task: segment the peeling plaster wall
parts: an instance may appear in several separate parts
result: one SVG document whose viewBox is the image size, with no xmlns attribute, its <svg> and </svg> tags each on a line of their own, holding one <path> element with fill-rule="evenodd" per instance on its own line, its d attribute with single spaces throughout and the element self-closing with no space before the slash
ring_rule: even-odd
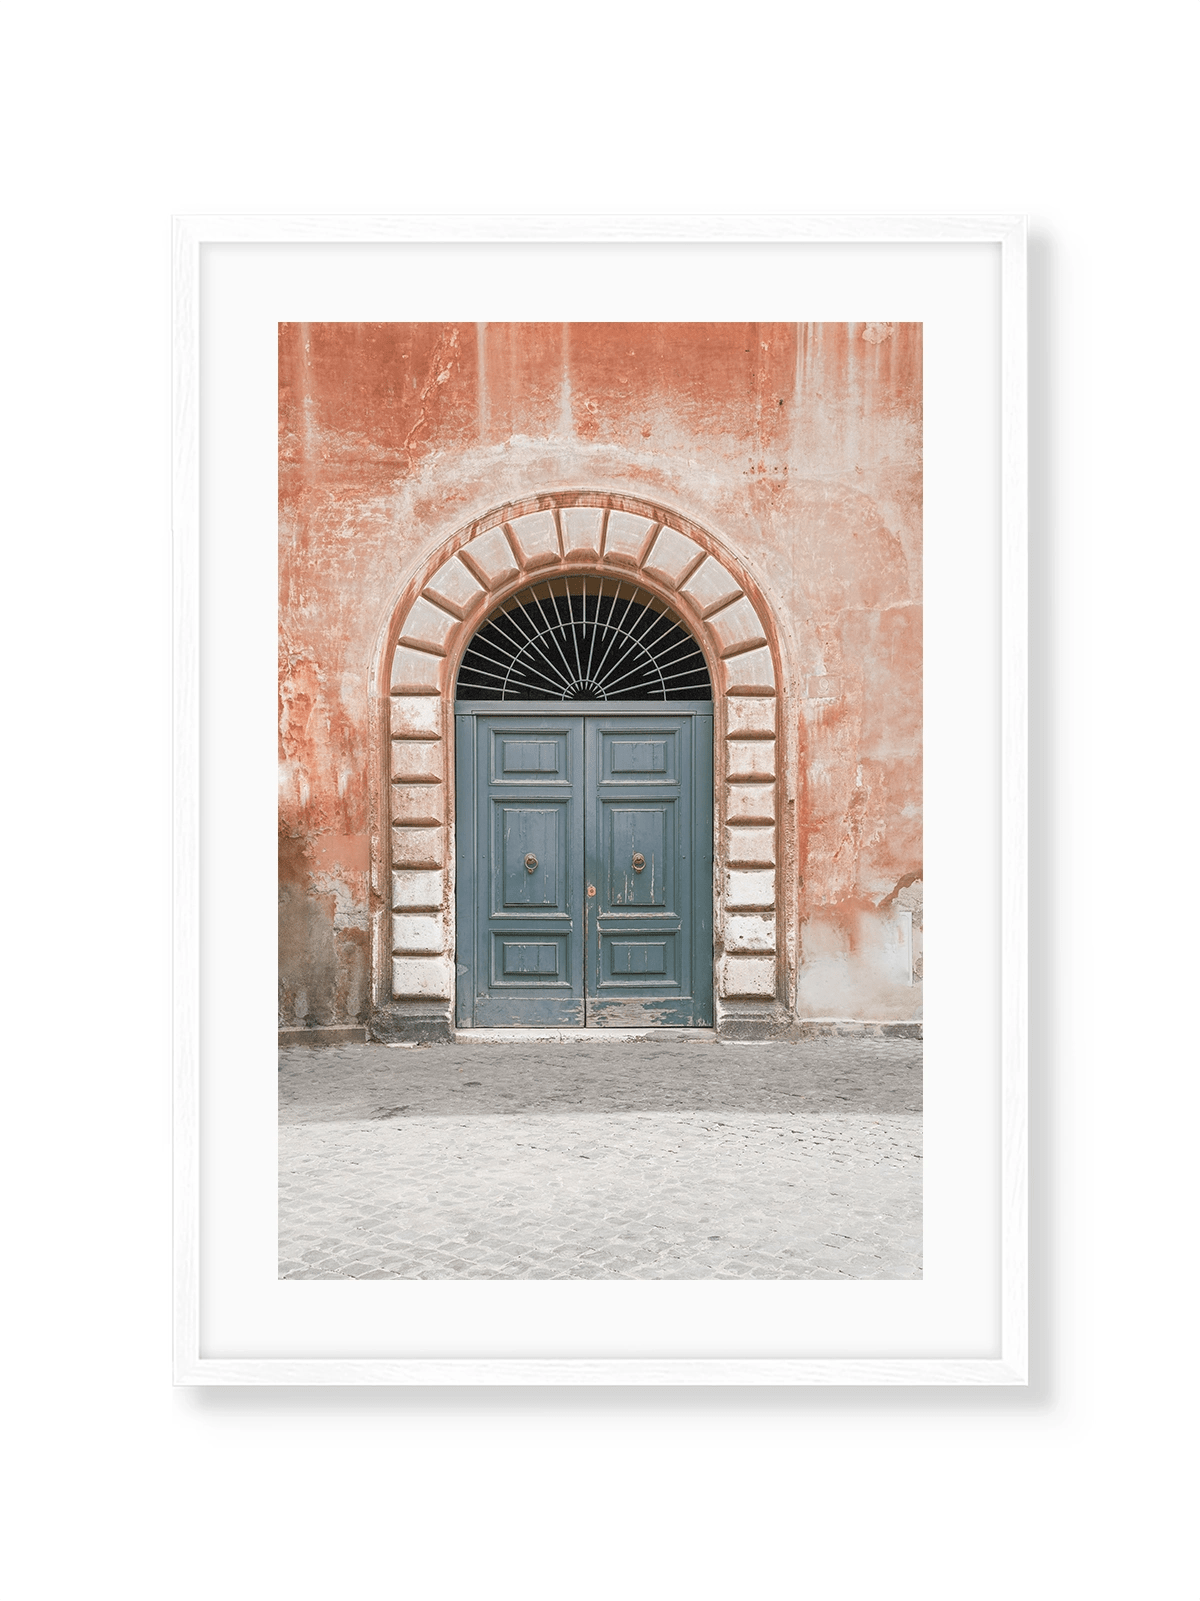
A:
<svg viewBox="0 0 1200 1601">
<path fill-rule="evenodd" d="M 732 324 L 643 325 L 293 324 L 280 327 L 281 670 L 280 1015 L 283 1026 L 360 1023 L 369 1015 L 380 966 L 372 967 L 371 931 L 389 916 L 378 839 L 382 686 L 372 683 L 398 602 L 446 539 L 500 505 L 567 488 L 590 489 L 652 501 L 695 521 L 741 561 L 774 615 L 783 667 L 781 871 L 788 877 L 785 1000 L 800 1016 L 906 1020 L 920 1016 L 921 765 L 920 327 L 862 322 L 856 325 Z M 755 929 L 730 926 L 727 959 L 752 948 Z"/>
</svg>

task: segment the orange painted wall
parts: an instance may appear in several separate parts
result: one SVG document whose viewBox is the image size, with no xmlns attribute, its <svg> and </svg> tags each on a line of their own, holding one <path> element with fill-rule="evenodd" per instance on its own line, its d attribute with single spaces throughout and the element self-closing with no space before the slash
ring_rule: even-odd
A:
<svg viewBox="0 0 1200 1601">
<path fill-rule="evenodd" d="M 417 567 L 449 535 L 500 504 L 555 489 L 588 488 L 637 495 L 673 509 L 707 529 L 744 562 L 774 610 L 787 677 L 783 701 L 794 801 L 787 814 L 800 925 L 789 952 L 798 1012 L 809 1017 L 917 1017 L 921 985 L 903 982 L 889 949 L 897 906 L 912 907 L 919 930 L 921 857 L 921 328 L 906 324 L 292 324 L 280 326 L 280 755 L 281 1024 L 362 1022 L 370 1006 L 370 669 L 397 595 Z"/>
</svg>

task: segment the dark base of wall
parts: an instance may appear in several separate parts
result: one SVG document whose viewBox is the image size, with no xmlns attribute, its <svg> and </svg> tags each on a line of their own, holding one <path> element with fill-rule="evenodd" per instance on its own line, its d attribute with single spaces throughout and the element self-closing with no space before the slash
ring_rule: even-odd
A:
<svg viewBox="0 0 1200 1601">
<path fill-rule="evenodd" d="M 455 1032 L 449 1016 L 443 1012 L 420 1012 L 389 1008 L 377 1012 L 368 1026 L 349 1025 L 283 1028 L 278 1031 L 278 1046 L 334 1046 L 369 1042 L 455 1044 Z M 744 1015 L 723 1015 L 715 1031 L 718 1039 L 737 1041 L 778 1041 L 833 1037 L 923 1040 L 923 1025 L 920 1021 L 888 1022 L 824 1019 L 785 1019 L 776 1014 Z M 672 1030 L 652 1031 L 671 1038 Z"/>
<path fill-rule="evenodd" d="M 371 1040 L 382 1043 L 453 1044 L 455 1036 L 451 1017 L 446 1009 L 390 1006 L 378 1009 L 370 1018 L 369 1031 Z"/>
<path fill-rule="evenodd" d="M 847 1020 L 810 1020 L 800 1019 L 795 1022 L 795 1038 L 818 1038 L 837 1037 L 923 1040 L 923 1025 L 921 1021 L 887 1022 Z"/>
<path fill-rule="evenodd" d="M 776 1012 L 755 1014 L 725 1012 L 717 1026 L 717 1038 L 735 1041 L 782 1041 L 837 1037 L 923 1040 L 923 1025 L 921 1021 L 898 1021 L 892 1022 L 831 1019 L 800 1019 Z"/>
<path fill-rule="evenodd" d="M 794 1025 L 785 1020 L 774 1017 L 732 1017 L 725 1015 L 719 1021 L 716 1027 L 717 1040 L 744 1041 L 759 1041 L 784 1040 L 796 1037 Z"/>
<path fill-rule="evenodd" d="M 368 1033 L 366 1026 L 352 1025 L 332 1025 L 330 1026 L 281 1028 L 278 1032 L 278 1042 L 280 1047 L 295 1045 L 320 1046 L 367 1043 Z"/>
</svg>

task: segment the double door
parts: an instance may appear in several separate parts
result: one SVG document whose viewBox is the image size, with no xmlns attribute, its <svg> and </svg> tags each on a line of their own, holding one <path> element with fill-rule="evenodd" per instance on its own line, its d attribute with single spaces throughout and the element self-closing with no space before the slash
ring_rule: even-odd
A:
<svg viewBox="0 0 1200 1601">
<path fill-rule="evenodd" d="M 712 1020 L 712 706 L 672 705 L 668 712 L 612 712 L 527 706 L 518 714 L 497 714 L 495 703 L 459 704 L 457 720 L 457 1026 L 709 1026 Z"/>
</svg>

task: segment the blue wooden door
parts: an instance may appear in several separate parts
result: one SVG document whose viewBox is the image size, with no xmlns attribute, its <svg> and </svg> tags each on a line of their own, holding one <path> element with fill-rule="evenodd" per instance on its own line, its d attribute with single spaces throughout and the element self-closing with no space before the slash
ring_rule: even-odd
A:
<svg viewBox="0 0 1200 1601">
<path fill-rule="evenodd" d="M 457 960 L 456 1019 L 459 1026 L 706 1026 L 712 1023 L 712 719 L 709 713 L 563 715 L 550 707 L 499 716 L 490 708 L 457 717 Z"/>
<path fill-rule="evenodd" d="M 583 718 L 578 716 L 462 716 L 457 717 L 458 972 L 456 1015 L 459 1026 L 583 1026 L 584 1020 L 582 883 L 583 825 Z"/>
<path fill-rule="evenodd" d="M 590 1026 L 703 1026 L 712 1022 L 712 966 L 711 717 L 698 715 L 591 716 L 586 719 L 587 1019 Z"/>
</svg>

